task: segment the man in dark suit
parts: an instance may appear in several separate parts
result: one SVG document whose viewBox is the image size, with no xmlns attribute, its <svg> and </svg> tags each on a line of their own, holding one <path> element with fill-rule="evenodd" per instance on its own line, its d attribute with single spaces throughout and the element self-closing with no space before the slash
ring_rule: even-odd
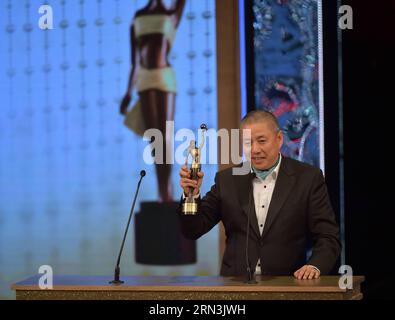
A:
<svg viewBox="0 0 395 320">
<path fill-rule="evenodd" d="M 199 181 L 190 180 L 190 172 L 185 165 L 180 172 L 181 179 L 180 184 L 184 191 L 184 197 L 192 187 L 193 193 L 199 202 L 199 212 L 195 215 L 184 215 L 179 211 L 182 231 L 187 238 L 196 239 L 211 230 L 219 221 L 223 222 L 226 235 L 226 245 L 220 273 L 224 276 L 234 276 L 245 275 L 247 270 L 246 249 L 247 215 L 250 215 L 248 255 L 250 267 L 258 274 L 269 275 L 293 275 L 299 279 L 316 279 L 322 274 L 328 274 L 334 266 L 340 252 L 339 230 L 329 198 L 324 178 L 320 169 L 281 155 L 280 151 L 283 141 L 283 136 L 277 120 L 273 114 L 265 111 L 252 111 L 241 122 L 241 130 L 250 130 L 250 138 L 243 140 L 243 149 L 251 165 L 250 173 L 245 175 L 234 175 L 233 167 L 217 173 L 211 190 L 200 200 L 200 190 L 204 172 L 199 172 Z M 311 257 L 307 257 L 307 251 L 310 241 L 312 245 Z"/>
</svg>

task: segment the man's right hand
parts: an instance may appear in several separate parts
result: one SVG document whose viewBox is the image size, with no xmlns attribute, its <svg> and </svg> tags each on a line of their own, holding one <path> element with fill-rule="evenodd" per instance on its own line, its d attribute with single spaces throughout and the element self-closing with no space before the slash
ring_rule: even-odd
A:
<svg viewBox="0 0 395 320">
<path fill-rule="evenodd" d="M 199 177 L 198 181 L 190 179 L 191 173 L 191 172 L 186 165 L 185 165 L 181 167 L 180 174 L 181 179 L 180 180 L 180 185 L 183 189 L 184 191 L 184 195 L 188 195 L 190 188 L 193 188 L 193 194 L 194 196 L 199 194 L 204 174 L 202 171 L 198 172 L 198 177 Z"/>
</svg>

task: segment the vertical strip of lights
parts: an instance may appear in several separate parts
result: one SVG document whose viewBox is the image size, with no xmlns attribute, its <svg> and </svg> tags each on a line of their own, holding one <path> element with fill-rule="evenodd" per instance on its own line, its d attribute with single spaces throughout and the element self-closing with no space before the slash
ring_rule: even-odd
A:
<svg viewBox="0 0 395 320">
<path fill-rule="evenodd" d="M 55 118 L 54 114 L 54 110 L 51 99 L 52 93 L 52 86 L 51 77 L 53 69 L 51 55 L 51 48 L 50 29 L 46 29 L 42 31 L 44 37 L 43 41 L 44 63 L 42 67 L 45 95 L 43 111 L 45 115 L 45 135 L 46 145 L 44 150 L 46 158 L 45 175 L 45 179 L 47 184 L 46 188 L 47 190 L 45 197 L 46 206 L 45 211 L 52 224 L 56 224 L 55 220 L 57 213 L 55 202 L 56 186 L 56 181 L 54 178 L 54 172 L 56 172 L 56 157 L 55 152 L 56 144 L 53 143 L 56 129 L 54 122 Z M 44 1 L 44 5 L 49 5 L 48 1 Z"/>
<path fill-rule="evenodd" d="M 246 75 L 246 53 L 245 48 L 246 44 L 245 33 L 245 0 L 239 0 L 239 49 L 240 55 L 239 59 L 240 67 L 240 86 L 241 108 L 241 118 L 247 113 L 247 108 Z"/>
<path fill-rule="evenodd" d="M 121 95 L 121 69 L 123 62 L 121 55 L 121 51 L 120 42 L 121 44 L 120 35 L 120 26 L 123 22 L 120 16 L 120 5 L 119 0 L 115 0 L 115 16 L 113 19 L 113 23 L 115 30 L 115 38 L 116 46 L 115 44 L 116 55 L 114 59 L 114 63 L 116 66 L 116 76 L 115 80 L 116 88 L 116 95 L 114 98 L 115 107 L 114 110 L 118 110 L 122 98 Z M 123 159 L 123 155 L 122 148 L 124 140 L 124 137 L 121 130 L 122 126 L 118 123 L 115 130 L 115 142 L 118 146 L 116 150 L 117 154 L 116 159 L 117 163 L 116 167 L 117 167 L 116 179 L 120 182 L 123 181 L 122 167 Z"/>
<path fill-rule="evenodd" d="M 80 37 L 80 60 L 78 65 L 80 72 L 80 93 L 81 93 L 79 105 L 81 117 L 80 148 L 82 151 L 83 157 L 82 155 L 81 161 L 83 169 L 82 175 L 85 182 L 85 164 L 86 166 L 85 152 L 89 146 L 86 135 L 87 125 L 87 113 L 88 103 L 86 99 L 86 84 L 85 71 L 87 67 L 87 61 L 85 55 L 85 45 L 86 47 L 85 30 L 87 24 L 86 20 L 84 16 L 84 0 L 79 0 L 79 6 L 80 16 L 77 25 L 79 29 Z"/>
<path fill-rule="evenodd" d="M 196 53 L 194 49 L 194 21 L 196 18 L 193 7 L 193 0 L 189 0 L 189 11 L 187 15 L 187 19 L 189 20 L 189 34 L 188 32 L 189 40 L 189 51 L 187 52 L 187 56 L 189 60 L 189 76 L 190 80 L 188 92 L 187 92 L 190 99 L 191 121 L 190 127 L 194 130 L 196 126 L 195 119 L 195 101 L 194 97 L 196 94 L 195 83 L 194 78 L 195 74 L 194 65 L 194 60 L 196 57 Z"/>
<path fill-rule="evenodd" d="M 80 152 L 81 156 L 80 161 L 80 189 L 78 190 L 77 211 L 80 212 L 80 230 L 84 230 L 81 234 L 79 243 L 81 267 L 80 272 L 85 273 L 89 272 L 91 262 L 88 258 L 90 255 L 90 244 L 88 232 L 90 207 L 91 203 L 91 196 L 89 193 L 87 173 L 88 166 L 87 163 L 87 152 L 90 146 L 87 137 L 87 115 L 88 103 L 86 99 L 86 69 L 88 65 L 85 54 L 86 54 L 86 38 L 85 29 L 87 26 L 87 22 L 84 9 L 85 5 L 85 0 L 79 0 L 79 18 L 77 22 L 77 26 L 79 29 L 80 36 L 79 49 L 80 49 L 79 64 L 78 63 L 80 78 L 80 100 L 79 105 L 81 118 L 80 145 Z"/>
<path fill-rule="evenodd" d="M 7 115 L 9 123 L 10 123 L 9 128 L 10 135 L 9 144 L 10 149 L 8 153 L 11 161 L 15 161 L 14 156 L 15 137 L 14 132 L 14 122 L 16 115 L 14 107 L 14 84 L 13 79 L 16 74 L 16 71 L 14 67 L 13 55 L 14 53 L 14 44 L 13 34 L 15 31 L 15 26 L 12 21 L 12 2 L 13 1 L 9 0 L 6 7 L 7 9 L 7 15 L 8 19 L 6 29 L 8 36 L 8 46 L 7 50 L 8 56 L 8 62 L 7 75 L 9 80 L 8 103 L 8 110 Z"/>
<path fill-rule="evenodd" d="M 27 117 L 26 121 L 27 127 L 28 141 L 28 145 L 25 149 L 25 159 L 28 159 L 30 165 L 33 163 L 34 145 L 34 135 L 33 116 L 34 114 L 32 100 L 32 80 L 33 70 L 31 61 L 32 43 L 31 39 L 31 35 L 33 28 L 31 21 L 30 10 L 31 7 L 30 0 L 25 0 L 25 8 L 26 18 L 23 29 L 25 33 L 26 37 L 26 45 L 25 49 L 26 57 L 26 64 L 24 69 L 24 73 L 26 78 L 26 97 L 27 101 L 26 106 L 25 113 Z M 24 200 L 32 201 L 32 197 L 29 188 L 24 187 L 25 193 Z M 34 166 L 32 165 L 25 169 L 27 169 L 29 173 L 27 176 L 31 176 Z M 32 205 L 30 205 L 30 209 L 32 210 Z"/>
<path fill-rule="evenodd" d="M 44 111 L 45 116 L 46 144 L 45 153 L 47 157 L 47 168 L 52 169 L 53 162 L 51 161 L 52 147 L 51 141 L 52 125 L 51 127 L 52 122 L 50 116 L 52 111 L 52 107 L 50 103 L 50 95 L 51 91 L 49 74 L 51 71 L 51 67 L 49 57 L 50 57 L 49 52 L 50 41 L 49 40 L 49 34 L 48 29 L 43 30 L 44 40 L 43 46 L 44 56 L 44 63 L 42 67 L 42 71 L 44 75 L 44 82 L 45 98 L 43 111 Z M 48 5 L 48 1 L 43 4 Z"/>
<path fill-rule="evenodd" d="M 30 142 L 28 148 L 25 150 L 27 151 L 26 156 L 30 160 L 32 159 L 33 149 L 33 127 L 32 118 L 34 113 L 33 109 L 32 100 L 32 76 L 33 72 L 31 60 L 32 43 L 31 38 L 31 33 L 33 29 L 31 21 L 30 12 L 31 5 L 29 0 L 26 0 L 25 3 L 26 20 L 23 29 L 26 35 L 26 65 L 24 71 L 26 77 L 26 81 L 27 91 L 26 89 L 27 97 L 26 114 L 28 118 L 28 129 Z"/>
<path fill-rule="evenodd" d="M 97 57 L 96 61 L 97 75 L 97 79 L 98 97 L 96 101 L 96 104 L 98 108 L 98 114 L 99 118 L 98 125 L 98 132 L 99 136 L 96 143 L 99 150 L 99 157 L 98 162 L 100 167 L 103 168 L 98 175 L 98 183 L 104 185 L 108 185 L 105 181 L 105 170 L 104 149 L 106 145 L 105 133 L 105 123 L 104 110 L 103 110 L 106 105 L 106 101 L 103 95 L 104 89 L 105 88 L 103 74 L 103 69 L 105 65 L 105 61 L 103 57 L 103 27 L 105 23 L 102 14 L 102 0 L 97 0 L 97 17 L 95 20 L 95 25 L 97 32 Z"/>
<path fill-rule="evenodd" d="M 105 86 L 104 82 L 103 73 L 103 69 L 105 65 L 105 61 L 103 57 L 103 27 L 105 23 L 102 14 L 102 0 L 97 0 L 97 17 L 95 20 L 95 24 L 97 32 L 97 53 L 96 66 L 98 69 L 97 81 L 98 95 L 99 96 L 96 102 L 99 110 L 99 137 L 97 143 L 98 147 L 101 149 L 106 145 L 106 142 L 104 134 L 105 130 L 104 126 L 105 124 L 104 113 L 103 109 L 106 105 L 106 101 L 104 98 L 103 94 Z M 100 162 L 103 166 L 103 153 L 101 150 L 100 155 Z M 104 173 L 103 169 L 101 173 Z"/>
<path fill-rule="evenodd" d="M 211 120 L 211 113 L 212 109 L 211 100 L 212 89 L 211 84 L 211 58 L 213 53 L 210 47 L 210 34 L 211 36 L 210 27 L 210 19 L 212 18 L 212 14 L 210 10 L 209 4 L 209 0 L 206 0 L 205 5 L 205 9 L 202 15 L 205 22 L 205 49 L 203 55 L 204 55 L 206 68 L 205 70 L 206 78 L 206 84 L 204 90 L 206 97 L 206 118 Z M 213 125 L 208 124 L 210 128 Z"/>
<path fill-rule="evenodd" d="M 23 255 L 25 269 L 27 271 L 32 262 L 31 245 L 31 239 L 35 237 L 32 231 L 32 222 L 36 212 L 34 202 L 35 198 L 32 194 L 32 189 L 26 186 L 29 185 L 29 181 L 33 175 L 33 171 L 35 167 L 33 154 L 34 152 L 34 135 L 33 114 L 34 116 L 32 100 L 32 80 L 33 70 L 31 60 L 32 44 L 31 33 L 33 29 L 31 21 L 30 11 L 31 5 L 30 0 L 25 0 L 25 7 L 26 19 L 23 27 L 26 37 L 26 45 L 25 49 L 26 59 L 26 64 L 24 69 L 24 73 L 26 77 L 26 110 L 22 116 L 26 115 L 27 119 L 22 122 L 26 121 L 27 135 L 26 139 L 27 145 L 24 151 L 25 151 L 24 157 L 30 165 L 26 167 L 24 174 L 26 183 L 23 187 L 23 191 L 21 199 L 19 202 L 20 210 L 19 216 L 21 225 L 23 228 L 23 241 L 27 241 L 28 244 L 24 246 Z"/>
<path fill-rule="evenodd" d="M 69 24 L 66 18 L 66 0 L 61 0 L 61 18 L 60 27 L 62 31 L 62 41 L 61 39 L 62 55 L 61 69 L 62 77 L 62 104 L 61 109 L 63 113 L 63 130 L 64 134 L 63 143 L 64 167 L 64 171 L 67 176 L 69 167 L 69 154 L 70 150 L 69 139 L 69 131 L 70 127 L 69 120 L 70 105 L 69 104 L 68 77 L 69 63 L 67 55 L 67 31 Z"/>
<path fill-rule="evenodd" d="M 64 180 L 60 189 L 68 188 L 71 184 L 69 179 L 65 177 L 69 177 L 70 169 L 70 157 L 71 149 L 70 138 L 72 135 L 73 127 L 73 123 L 71 120 L 72 105 L 70 102 L 71 97 L 69 87 L 69 82 L 70 60 L 71 59 L 68 55 L 69 44 L 68 41 L 68 32 L 70 25 L 67 16 L 67 5 L 66 0 L 60 0 L 61 8 L 61 19 L 59 24 L 61 31 L 61 56 L 60 60 L 61 80 L 61 93 L 62 100 L 60 110 L 62 114 L 63 122 L 62 132 L 63 134 L 63 144 L 61 148 L 62 152 L 62 166 L 61 164 Z M 59 225 L 57 221 L 51 226 L 52 233 L 51 238 L 56 239 L 56 244 L 60 242 L 58 235 Z M 54 245 L 51 251 L 51 255 L 54 259 L 55 262 L 58 257 L 61 251 L 62 253 L 62 247 L 59 245 Z M 62 216 L 65 212 L 69 213 L 70 208 L 67 206 L 63 206 L 59 205 L 57 209 Z M 60 201 L 64 202 L 64 195 L 60 197 Z"/>
</svg>

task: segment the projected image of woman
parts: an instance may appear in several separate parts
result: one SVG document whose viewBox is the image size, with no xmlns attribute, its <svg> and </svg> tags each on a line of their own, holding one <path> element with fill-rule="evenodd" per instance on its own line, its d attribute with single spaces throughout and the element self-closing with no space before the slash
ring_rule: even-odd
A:
<svg viewBox="0 0 395 320">
<path fill-rule="evenodd" d="M 164 202 L 172 201 L 172 191 L 170 179 L 171 165 L 165 164 L 167 151 L 169 153 L 170 137 L 165 136 L 166 121 L 174 121 L 175 99 L 177 90 L 175 73 L 168 61 L 168 56 L 174 40 L 177 28 L 179 24 L 185 4 L 185 0 L 174 0 L 170 7 L 166 7 L 163 0 L 150 0 L 144 8 L 136 12 L 130 29 L 131 49 L 131 69 L 126 93 L 121 103 L 120 112 L 126 116 L 124 124 L 138 134 L 143 135 L 145 129 L 152 128 L 160 129 L 164 138 L 164 164 L 156 164 L 156 171 L 160 198 Z M 133 86 L 138 91 L 139 99 L 130 112 L 127 111 L 131 100 Z"/>
</svg>

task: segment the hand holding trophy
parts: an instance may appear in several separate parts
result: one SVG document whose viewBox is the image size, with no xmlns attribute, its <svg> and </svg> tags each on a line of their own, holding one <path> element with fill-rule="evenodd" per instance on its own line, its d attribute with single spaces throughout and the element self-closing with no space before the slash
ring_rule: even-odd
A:
<svg viewBox="0 0 395 320">
<path fill-rule="evenodd" d="M 202 138 L 199 147 L 196 146 L 196 141 L 191 139 L 190 145 L 187 151 L 185 166 L 189 165 L 188 164 L 189 155 L 191 155 L 192 159 L 190 170 L 189 179 L 194 181 L 197 186 L 197 181 L 201 178 L 199 174 L 201 170 L 201 165 L 200 161 L 201 153 L 204 143 L 204 135 L 207 127 L 204 123 L 199 127 L 202 131 Z M 198 211 L 198 201 L 194 197 L 194 188 L 190 186 L 187 193 L 182 205 L 182 213 L 185 215 L 196 215 Z"/>
</svg>

